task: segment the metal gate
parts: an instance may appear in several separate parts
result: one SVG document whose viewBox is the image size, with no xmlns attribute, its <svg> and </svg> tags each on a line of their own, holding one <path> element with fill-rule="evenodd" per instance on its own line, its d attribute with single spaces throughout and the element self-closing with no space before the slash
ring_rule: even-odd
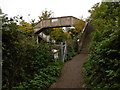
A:
<svg viewBox="0 0 120 90">
<path fill-rule="evenodd" d="M 56 46 L 60 48 L 56 49 L 53 49 L 52 51 L 54 55 L 54 60 L 57 61 L 59 59 L 63 60 L 62 61 L 63 63 L 67 54 L 67 42 L 65 41 L 66 42 L 62 42 L 58 45 L 54 45 L 56 48 Z"/>
</svg>

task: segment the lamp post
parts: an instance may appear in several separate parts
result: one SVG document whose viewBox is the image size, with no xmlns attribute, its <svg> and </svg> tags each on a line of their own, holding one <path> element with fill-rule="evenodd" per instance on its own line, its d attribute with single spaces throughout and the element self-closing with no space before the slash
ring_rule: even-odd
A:
<svg viewBox="0 0 120 90">
<path fill-rule="evenodd" d="M 2 18 L 3 18 L 8 15 L 6 14 L 0 14 L 0 44 L 2 43 Z M 0 52 L 0 56 L 3 56 L 1 54 Z M 1 47 L 0 47 L 0 48 L 3 48 Z M 0 45 L 1 46 L 3 45 Z"/>
</svg>

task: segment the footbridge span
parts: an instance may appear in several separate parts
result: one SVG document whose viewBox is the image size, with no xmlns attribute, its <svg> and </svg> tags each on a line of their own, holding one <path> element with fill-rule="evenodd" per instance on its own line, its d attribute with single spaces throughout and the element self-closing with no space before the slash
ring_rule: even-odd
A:
<svg viewBox="0 0 120 90">
<path fill-rule="evenodd" d="M 48 28 L 52 28 L 65 27 L 72 27 L 75 23 L 76 22 L 80 19 L 77 18 L 72 16 L 66 16 L 62 17 L 59 17 L 46 19 L 39 22 L 34 28 L 34 32 L 35 34 L 39 34 L 39 33 L 43 31 L 41 30 Z"/>
</svg>

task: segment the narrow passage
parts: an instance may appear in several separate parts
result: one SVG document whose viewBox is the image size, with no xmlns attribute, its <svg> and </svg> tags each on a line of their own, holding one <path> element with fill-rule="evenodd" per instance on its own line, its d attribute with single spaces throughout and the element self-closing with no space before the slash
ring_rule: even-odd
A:
<svg viewBox="0 0 120 90">
<path fill-rule="evenodd" d="M 80 54 L 76 56 L 72 59 L 73 60 L 68 61 L 64 66 L 61 73 L 62 73 L 60 77 L 60 79 L 59 77 L 55 83 L 52 83 L 54 84 L 50 87 L 53 88 L 80 88 L 84 86 L 83 83 L 84 85 L 83 81 L 82 70 L 83 72 L 82 68 L 83 70 L 82 66 L 84 62 L 87 58 L 87 54 Z"/>
<path fill-rule="evenodd" d="M 83 46 L 80 54 L 74 57 L 73 58 L 73 59 L 65 63 L 65 64 L 61 72 L 61 76 L 57 79 L 55 83 L 52 84 L 50 88 L 80 88 L 84 87 L 83 72 L 82 74 L 83 70 L 83 66 L 82 68 L 84 62 L 87 60 L 88 52 L 88 47 L 91 40 L 90 41 L 90 36 L 89 34 L 86 38 L 84 44 L 83 42 Z"/>
</svg>

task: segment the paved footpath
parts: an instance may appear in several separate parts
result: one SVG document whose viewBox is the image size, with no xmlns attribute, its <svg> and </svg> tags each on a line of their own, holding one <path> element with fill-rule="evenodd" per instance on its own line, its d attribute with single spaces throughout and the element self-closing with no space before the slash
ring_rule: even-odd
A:
<svg viewBox="0 0 120 90">
<path fill-rule="evenodd" d="M 62 73 L 60 77 L 61 78 L 58 78 L 56 82 L 52 84 L 51 88 L 80 88 L 84 86 L 83 83 L 84 85 L 83 81 L 82 70 L 83 72 L 82 68 L 83 70 L 82 66 L 84 62 L 87 58 L 87 54 L 80 54 L 76 56 L 75 56 L 72 60 L 68 61 L 64 66 L 61 73 Z"/>
<path fill-rule="evenodd" d="M 50 88 L 80 88 L 84 87 L 83 72 L 82 74 L 83 70 L 83 66 L 82 68 L 84 62 L 87 60 L 88 52 L 88 47 L 90 40 L 89 35 L 85 40 L 82 50 L 80 54 L 74 57 L 73 58 L 73 59 L 65 63 L 65 64 L 61 72 L 61 76 L 57 79 L 55 83 L 52 84 Z"/>
</svg>

